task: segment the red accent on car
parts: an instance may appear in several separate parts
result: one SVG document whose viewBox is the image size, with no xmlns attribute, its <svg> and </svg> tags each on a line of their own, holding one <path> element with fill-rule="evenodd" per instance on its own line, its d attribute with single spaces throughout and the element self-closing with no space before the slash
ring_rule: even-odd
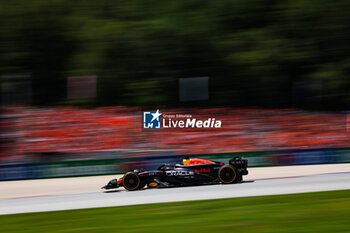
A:
<svg viewBox="0 0 350 233">
<path fill-rule="evenodd" d="M 195 169 L 195 172 L 200 173 L 206 173 L 210 172 L 210 168 L 204 169 L 206 168 L 201 168 L 203 169 Z"/>
</svg>

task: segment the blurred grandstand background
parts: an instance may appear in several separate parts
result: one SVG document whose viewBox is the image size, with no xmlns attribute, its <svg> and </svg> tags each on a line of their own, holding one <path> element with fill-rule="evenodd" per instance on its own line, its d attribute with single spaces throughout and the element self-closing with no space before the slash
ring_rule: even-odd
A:
<svg viewBox="0 0 350 233">
<path fill-rule="evenodd" d="M 104 151 L 118 151 L 126 156 L 131 156 L 174 155 L 258 151 L 265 151 L 295 149 L 350 147 L 350 135 L 346 129 L 346 113 L 325 113 L 304 111 L 293 109 L 276 110 L 256 109 L 210 108 L 204 109 L 196 108 L 166 109 L 163 114 L 187 113 L 199 119 L 206 119 L 212 117 L 222 120 L 223 127 L 218 129 L 206 128 L 164 128 L 157 130 L 142 130 L 142 113 L 141 108 L 120 107 L 103 107 L 86 109 L 73 107 L 50 107 L 42 108 L 18 106 L 2 108 L 1 140 L 2 138 L 1 161 L 26 161 L 28 155 L 33 155 L 29 158 L 36 160 L 36 156 L 53 153 L 69 153 L 72 160 L 75 154 Z"/>
<path fill-rule="evenodd" d="M 135 0 L 131 1 L 56 0 L 52 1 L 40 0 L 30 1 L 20 0 L 13 2 L 0 0 L 0 48 L 1 122 L 0 164 L 22 163 L 104 158 L 117 158 L 236 152 L 270 151 L 294 149 L 346 148 L 350 146 L 350 135 L 347 129 L 347 111 L 350 106 L 350 43 L 350 2 L 345 0 L 335 1 L 305 1 L 237 0 L 233 1 L 183 0 L 167 2 Z M 223 128 L 217 129 L 178 129 L 142 130 L 142 108 L 157 109 L 170 114 L 174 113 L 191 114 L 202 120 L 212 116 L 222 121 Z M 202 87 L 191 91 L 197 85 Z"/>
</svg>

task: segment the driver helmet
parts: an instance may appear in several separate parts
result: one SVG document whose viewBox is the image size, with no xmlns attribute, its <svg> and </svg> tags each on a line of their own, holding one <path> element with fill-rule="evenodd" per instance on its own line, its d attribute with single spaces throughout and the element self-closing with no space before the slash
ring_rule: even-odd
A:
<svg viewBox="0 0 350 233">
<path fill-rule="evenodd" d="M 183 164 L 185 165 L 189 165 L 190 164 L 190 160 L 189 156 L 185 156 L 183 160 Z"/>
</svg>

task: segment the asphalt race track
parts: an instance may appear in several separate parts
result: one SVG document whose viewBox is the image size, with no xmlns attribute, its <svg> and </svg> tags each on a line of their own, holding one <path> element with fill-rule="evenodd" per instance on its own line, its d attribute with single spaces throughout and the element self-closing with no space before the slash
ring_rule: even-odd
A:
<svg viewBox="0 0 350 233">
<path fill-rule="evenodd" d="M 309 192 L 335 190 L 350 189 L 350 172 L 336 173 L 306 176 L 291 178 L 283 178 L 259 180 L 249 180 L 239 184 L 225 185 L 216 185 L 176 188 L 143 190 L 131 192 L 123 190 L 105 192 L 101 190 L 100 192 L 89 192 L 73 194 L 56 195 L 32 197 L 0 199 L 0 214 L 9 214 L 35 212 L 75 209 L 131 205 L 139 204 L 197 200 L 214 199 L 240 197 L 268 195 L 285 194 Z"/>
</svg>

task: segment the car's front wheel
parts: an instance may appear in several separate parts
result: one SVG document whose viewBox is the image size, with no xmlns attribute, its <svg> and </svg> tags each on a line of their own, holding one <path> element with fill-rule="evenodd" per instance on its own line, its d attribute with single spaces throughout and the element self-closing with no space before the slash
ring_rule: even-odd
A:
<svg viewBox="0 0 350 233">
<path fill-rule="evenodd" d="M 124 175 L 122 183 L 125 189 L 129 191 L 132 191 L 137 190 L 143 188 L 145 184 L 141 181 L 140 177 L 137 173 L 131 172 L 129 172 Z"/>
</svg>

